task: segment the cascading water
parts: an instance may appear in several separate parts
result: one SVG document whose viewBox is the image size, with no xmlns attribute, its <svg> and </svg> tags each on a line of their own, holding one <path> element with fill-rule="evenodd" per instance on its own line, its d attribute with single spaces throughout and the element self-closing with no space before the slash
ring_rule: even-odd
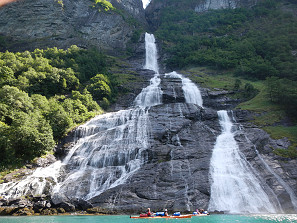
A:
<svg viewBox="0 0 297 223">
<path fill-rule="evenodd" d="M 172 72 L 164 75 L 167 76 L 168 76 L 172 78 L 178 78 L 182 80 L 182 87 L 184 94 L 186 102 L 186 103 L 190 103 L 198 105 L 202 107 L 203 107 L 203 101 L 200 90 L 199 89 L 189 78 L 186 78 L 174 71 Z"/>
<path fill-rule="evenodd" d="M 155 43 L 155 38 L 153 34 L 145 33 L 145 41 L 146 55 L 146 59 L 144 68 L 147 69 L 155 71 L 155 73 L 159 74 L 158 59 L 157 47 Z"/>
<path fill-rule="evenodd" d="M 147 6 L 148 6 L 151 1 L 152 0 L 142 0 L 144 10 Z"/>
<path fill-rule="evenodd" d="M 55 192 L 64 194 L 68 197 L 75 197 L 82 198 L 87 200 L 102 193 L 106 190 L 121 184 L 138 169 L 145 161 L 142 157 L 142 153 L 148 146 L 148 139 L 149 135 L 148 128 L 149 122 L 147 109 L 143 108 L 134 108 L 136 109 L 125 110 L 114 113 L 110 113 L 96 117 L 84 125 L 79 127 L 78 132 L 80 138 L 70 153 L 70 157 L 66 157 L 66 164 L 70 170 L 66 177 L 55 190 Z"/>
<path fill-rule="evenodd" d="M 251 143 L 253 146 L 257 155 L 257 156 L 268 172 L 270 172 L 279 183 L 284 189 L 287 192 L 291 199 L 291 201 L 294 207 L 294 209 L 297 213 L 297 198 L 292 189 L 274 170 L 267 164 L 262 156 L 257 149 L 256 145 L 253 143 L 251 141 L 246 135 L 244 135 L 247 142 Z M 234 121 L 235 123 L 236 121 L 232 111 L 232 117 Z M 239 126 L 241 131 L 243 128 L 240 124 Z M 282 210 L 281 205 L 279 202 L 280 209 Z"/>
<path fill-rule="evenodd" d="M 102 193 L 106 190 L 114 187 L 123 183 L 144 164 L 146 160 L 142 154 L 149 146 L 150 126 L 148 115 L 149 106 L 150 107 L 161 103 L 162 92 L 159 86 L 160 80 L 158 72 L 157 53 L 154 36 L 146 33 L 146 63 L 145 68 L 153 70 L 156 74 L 150 81 L 150 85 L 142 90 L 135 100 L 134 105 L 137 106 L 130 109 L 98 116 L 76 129 L 76 135 L 79 138 L 63 162 L 57 162 L 46 168 L 39 168 L 30 176 L 18 183 L 0 184 L 0 196 L 16 198 L 29 193 L 33 195 L 42 194 L 48 189 L 49 182 L 45 179 L 50 179 L 57 186 L 49 188 L 55 196 L 65 196 L 69 198 L 81 198 L 87 200 Z M 60 173 L 64 172 L 62 181 L 59 179 Z"/>
<path fill-rule="evenodd" d="M 212 183 L 211 188 L 211 196 L 209 206 L 209 211 L 226 211 L 232 213 L 274 213 L 277 211 L 271 200 L 264 190 L 260 185 L 259 181 L 256 177 L 251 166 L 248 164 L 247 160 L 242 157 L 232 131 L 233 125 L 228 115 L 227 111 L 217 111 L 222 129 L 222 133 L 218 137 L 212 155 L 210 167 L 210 174 Z"/>
<path fill-rule="evenodd" d="M 156 105 L 161 104 L 162 96 L 162 92 L 160 86 L 161 80 L 159 76 L 158 57 L 157 49 L 154 36 L 155 35 L 146 33 L 145 36 L 146 59 L 146 62 L 144 68 L 146 69 L 153 70 L 155 73 L 154 77 L 150 80 L 150 85 L 143 89 L 141 93 L 136 97 L 135 101 L 135 105 L 137 106 L 144 107 L 148 107 Z"/>
</svg>

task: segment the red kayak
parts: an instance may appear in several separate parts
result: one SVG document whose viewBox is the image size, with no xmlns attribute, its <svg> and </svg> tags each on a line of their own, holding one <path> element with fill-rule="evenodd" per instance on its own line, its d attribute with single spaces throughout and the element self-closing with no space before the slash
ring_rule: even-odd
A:
<svg viewBox="0 0 297 223">
<path fill-rule="evenodd" d="M 191 215 L 181 215 L 179 216 L 130 216 L 130 218 L 139 219 L 156 219 L 165 218 L 169 219 L 167 218 L 172 219 L 186 218 L 190 218 L 193 216 Z"/>
</svg>

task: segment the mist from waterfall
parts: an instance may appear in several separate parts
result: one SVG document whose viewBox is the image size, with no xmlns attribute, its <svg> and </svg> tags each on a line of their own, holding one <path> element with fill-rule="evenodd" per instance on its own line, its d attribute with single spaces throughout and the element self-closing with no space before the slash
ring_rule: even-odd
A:
<svg viewBox="0 0 297 223">
<path fill-rule="evenodd" d="M 278 211 L 272 201 L 276 199 L 269 196 L 261 186 L 261 184 L 254 173 L 252 168 L 242 154 L 240 153 L 239 148 L 234 138 L 234 134 L 232 131 L 233 125 L 228 115 L 227 111 L 218 111 L 219 120 L 223 132 L 218 137 L 216 141 L 212 155 L 210 166 L 211 194 L 209 205 L 209 211 L 225 211 L 231 213 L 275 213 Z"/>
<path fill-rule="evenodd" d="M 148 114 L 150 107 L 161 103 L 162 92 L 159 86 L 160 80 L 158 72 L 157 53 L 154 36 L 150 34 L 146 34 L 146 62 L 145 69 L 151 69 L 156 73 L 150 81 L 150 85 L 142 90 L 142 91 L 136 98 L 134 102 L 135 107 L 129 109 L 97 116 L 75 130 L 76 142 L 62 163 L 59 161 L 45 168 L 38 168 L 34 173 L 18 183 L 9 183 L 0 185 L 0 196 L 14 198 L 29 194 L 36 195 L 43 194 L 47 191 L 51 191 L 53 196 L 57 197 L 64 196 L 68 198 L 81 198 L 87 200 L 99 195 L 109 189 L 124 183 L 146 162 L 146 156 L 142 153 L 149 147 L 150 129 L 150 125 Z"/>
</svg>

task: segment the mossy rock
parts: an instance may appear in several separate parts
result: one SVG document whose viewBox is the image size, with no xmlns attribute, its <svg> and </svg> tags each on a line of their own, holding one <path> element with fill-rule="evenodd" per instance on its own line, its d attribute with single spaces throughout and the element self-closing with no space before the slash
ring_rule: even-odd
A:
<svg viewBox="0 0 297 223">
<path fill-rule="evenodd" d="M 66 211 L 62 208 L 57 208 L 58 213 L 66 213 Z"/>
<path fill-rule="evenodd" d="M 31 216 L 35 214 L 32 208 L 24 208 L 20 209 L 11 215 L 16 216 Z"/>
<path fill-rule="evenodd" d="M 114 214 L 116 213 L 110 210 L 105 209 L 100 207 L 92 207 L 94 208 L 89 208 L 85 211 L 89 214 Z"/>
<path fill-rule="evenodd" d="M 41 212 L 42 215 L 57 215 L 58 213 L 57 209 L 53 208 L 49 208 L 47 209 L 43 209 Z"/>
<path fill-rule="evenodd" d="M 0 215 L 4 216 L 7 215 L 11 215 L 17 211 L 19 209 L 16 207 L 0 207 Z"/>
</svg>

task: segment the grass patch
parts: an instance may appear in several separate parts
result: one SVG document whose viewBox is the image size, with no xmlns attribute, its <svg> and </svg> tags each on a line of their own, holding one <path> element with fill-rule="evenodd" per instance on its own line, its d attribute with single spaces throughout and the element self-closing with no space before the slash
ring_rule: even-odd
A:
<svg viewBox="0 0 297 223">
<path fill-rule="evenodd" d="M 234 86 L 235 80 L 238 78 L 233 77 L 230 72 L 226 72 L 226 73 L 215 71 L 205 67 L 197 67 L 193 68 L 189 68 L 191 69 L 181 71 L 181 73 L 183 73 L 188 74 L 191 79 L 192 80 L 200 85 L 200 86 L 205 87 L 212 89 L 216 89 L 217 88 L 227 90 L 232 90 Z"/>
<path fill-rule="evenodd" d="M 263 129 L 270 134 L 272 138 L 276 139 L 280 139 L 285 137 L 289 139 L 292 142 L 296 144 L 297 144 L 297 126 L 292 126 L 288 127 L 282 126 L 266 126 L 268 127 L 264 127 Z"/>
<path fill-rule="evenodd" d="M 255 97 L 251 99 L 241 103 L 235 107 L 238 109 L 247 110 L 255 112 L 254 118 L 251 122 L 256 125 L 263 129 L 270 134 L 273 139 L 280 139 L 286 137 L 293 144 L 287 149 L 275 149 L 274 153 L 280 156 L 288 158 L 297 158 L 297 153 L 296 149 L 297 143 L 297 125 L 288 127 L 280 125 L 280 122 L 287 118 L 286 114 L 282 107 L 276 104 L 271 102 L 265 85 L 264 81 L 251 81 L 238 77 L 234 76 L 232 72 L 228 71 L 223 72 L 215 71 L 205 67 L 194 67 L 180 72 L 188 75 L 191 79 L 202 87 L 208 88 L 214 90 L 218 90 L 216 89 L 231 91 L 234 89 L 234 84 L 237 79 L 241 81 L 241 90 L 245 84 L 249 83 L 253 85 L 259 92 Z M 235 93 L 232 97 L 240 98 L 244 99 L 241 93 Z"/>
</svg>

